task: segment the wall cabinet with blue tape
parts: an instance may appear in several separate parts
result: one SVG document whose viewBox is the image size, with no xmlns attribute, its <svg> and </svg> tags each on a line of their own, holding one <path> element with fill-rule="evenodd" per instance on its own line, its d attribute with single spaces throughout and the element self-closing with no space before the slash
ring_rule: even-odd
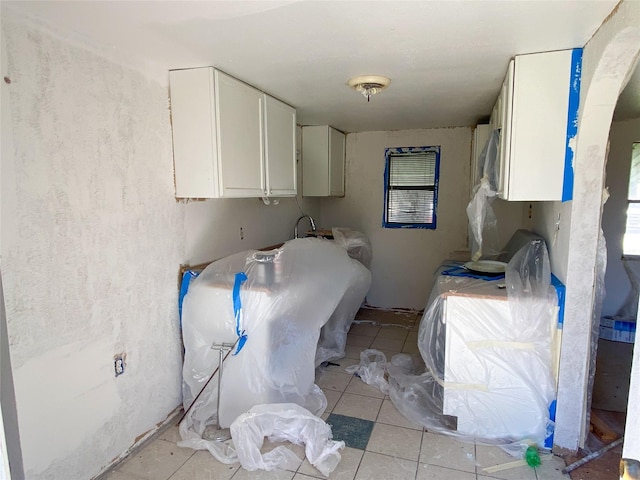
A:
<svg viewBox="0 0 640 480">
<path fill-rule="evenodd" d="M 577 127 L 582 49 L 517 55 L 510 63 L 501 91 L 492 113 L 490 122 L 493 128 L 500 130 L 500 143 L 498 163 L 500 175 L 498 195 L 503 199 L 517 201 L 548 201 L 571 200 L 573 188 L 573 152 Z"/>
</svg>

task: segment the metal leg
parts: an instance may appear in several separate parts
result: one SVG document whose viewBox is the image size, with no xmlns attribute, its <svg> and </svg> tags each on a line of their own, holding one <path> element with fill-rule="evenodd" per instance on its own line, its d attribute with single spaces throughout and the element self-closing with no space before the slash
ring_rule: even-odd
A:
<svg viewBox="0 0 640 480">
<path fill-rule="evenodd" d="M 221 387 L 223 375 L 223 364 L 225 356 L 225 352 L 231 350 L 235 344 L 221 343 L 220 344 L 214 343 L 211 348 L 219 351 L 218 383 L 216 414 L 216 425 L 211 425 L 206 427 L 203 433 L 203 438 L 218 442 L 223 442 L 231 438 L 230 430 L 227 428 L 222 428 L 220 425 L 220 409 Z"/>
</svg>

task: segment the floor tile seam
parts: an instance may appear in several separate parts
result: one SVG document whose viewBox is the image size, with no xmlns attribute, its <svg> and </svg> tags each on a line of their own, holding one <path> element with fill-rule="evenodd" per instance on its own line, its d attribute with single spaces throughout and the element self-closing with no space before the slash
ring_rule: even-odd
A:
<svg viewBox="0 0 640 480">
<path fill-rule="evenodd" d="M 341 397 L 345 394 L 351 395 L 368 398 L 369 399 L 374 399 L 384 401 L 384 398 L 382 398 L 370 395 L 363 394 L 359 393 L 349 392 L 345 390 L 345 391 L 341 392 L 344 394 Z M 378 410 L 377 414 L 378 416 L 379 415 L 382 404 L 381 404 Z M 376 415 L 376 419 L 377 419 L 377 416 Z M 376 420 L 373 420 L 375 422 Z"/>
<path fill-rule="evenodd" d="M 330 414 L 333 413 L 333 412 L 342 398 L 345 392 L 343 391 L 339 393 L 341 394 L 340 395 L 331 409 L 328 413 Z M 325 413 L 327 413 L 326 411 Z"/>
<path fill-rule="evenodd" d="M 416 428 L 406 427 L 401 425 L 397 425 L 392 423 L 390 423 L 376 419 L 374 423 L 379 423 L 384 425 L 402 428 L 404 428 L 411 431 L 415 431 L 421 433 L 423 432 L 420 428 Z M 421 436 L 421 445 L 422 443 L 422 434 Z"/>
<path fill-rule="evenodd" d="M 392 459 L 398 459 L 410 462 L 416 464 L 416 469 L 419 462 L 417 461 L 408 459 L 384 453 L 367 450 L 364 450 L 363 456 L 364 458 L 364 453 L 370 453 L 383 456 L 388 457 Z"/>
<path fill-rule="evenodd" d="M 174 470 L 170 475 L 166 477 L 166 480 L 171 480 L 171 478 L 175 476 L 178 471 L 195 455 L 197 451 L 193 450 L 191 454 L 181 463 L 179 467 Z M 161 440 L 164 442 L 169 443 L 174 445 L 178 448 L 182 448 L 187 449 L 183 447 L 177 447 L 177 442 L 172 442 L 160 439 L 157 440 Z M 152 479 L 155 480 L 160 480 L 158 479 Z"/>
<path fill-rule="evenodd" d="M 422 447 L 424 439 L 424 435 L 422 433 L 420 436 L 420 442 L 418 454 L 418 468 L 416 468 L 416 474 L 414 478 L 417 480 L 418 473 L 420 464 L 420 459 L 422 452 Z"/>
<path fill-rule="evenodd" d="M 346 390 L 342 393 L 350 393 L 348 394 L 363 396 L 369 398 L 374 398 L 384 400 L 384 396 L 382 397 L 379 396 L 381 395 L 385 395 L 380 392 L 381 393 L 375 395 L 371 394 L 371 395 L 364 393 L 359 393 L 348 391 L 345 389 Z"/>
<path fill-rule="evenodd" d="M 416 460 L 412 458 L 408 458 L 404 456 L 397 455 L 393 455 L 391 454 L 373 450 L 368 450 L 369 444 L 370 440 L 371 442 L 371 437 L 370 437 L 366 447 L 364 451 L 367 452 L 374 453 L 382 455 L 385 455 L 395 459 L 398 459 L 419 463 L 420 453 L 419 451 L 418 454 L 418 459 Z"/>
<path fill-rule="evenodd" d="M 432 463 L 425 461 L 419 461 L 419 464 L 427 465 L 442 468 L 444 468 L 458 472 L 470 474 L 474 474 L 477 478 L 478 472 L 476 471 L 472 471 L 464 470 L 460 468 L 457 468 L 447 465 L 438 464 Z M 488 474 L 486 474 L 486 476 L 491 476 Z"/>
<path fill-rule="evenodd" d="M 361 466 L 363 460 L 366 452 L 366 450 L 362 450 L 362 454 L 360 457 L 360 459 L 356 468 L 353 475 L 352 479 L 355 480 L 355 479 L 357 476 Z"/>
<path fill-rule="evenodd" d="M 422 465 L 426 466 L 442 468 L 448 470 L 454 471 L 454 472 L 473 475 L 476 479 L 477 480 L 478 478 L 478 473 L 465 470 L 462 470 L 458 468 L 454 468 L 449 466 L 432 464 L 427 462 L 420 462 L 419 460 L 418 465 L 418 470 L 420 470 L 420 466 Z M 497 480 L 505 480 L 503 479 L 494 479 Z"/>
<path fill-rule="evenodd" d="M 422 430 L 403 426 L 399 425 L 396 425 L 388 423 L 382 421 L 378 421 L 377 419 L 373 422 L 376 423 L 380 423 L 380 424 L 394 427 L 401 428 L 407 430 L 411 432 L 416 432 L 420 433 L 420 448 L 422 445 L 423 437 L 422 433 L 424 432 Z M 380 413 L 379 411 L 378 416 Z"/>
</svg>

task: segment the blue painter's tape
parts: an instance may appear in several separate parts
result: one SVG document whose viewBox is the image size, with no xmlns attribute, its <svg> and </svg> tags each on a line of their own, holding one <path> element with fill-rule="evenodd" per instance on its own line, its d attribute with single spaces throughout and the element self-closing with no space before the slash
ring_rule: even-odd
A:
<svg viewBox="0 0 640 480">
<path fill-rule="evenodd" d="M 385 148 L 384 186 L 382 225 L 383 228 L 397 229 L 425 229 L 432 230 L 437 228 L 437 211 L 439 184 L 440 146 L 420 146 L 416 147 L 403 147 Z M 389 182 L 390 168 L 390 157 L 394 154 L 406 154 L 414 152 L 434 152 L 436 156 L 435 171 L 433 190 L 433 206 L 432 219 L 431 223 L 394 223 L 388 221 L 388 199 L 390 192 Z"/>
<path fill-rule="evenodd" d="M 233 291 L 233 303 L 234 315 L 236 323 L 236 333 L 239 338 L 238 344 L 235 353 L 232 355 L 236 355 L 241 351 L 247 340 L 247 335 L 241 327 L 241 316 L 242 308 L 240 296 L 240 290 L 243 283 L 247 280 L 247 276 L 245 272 L 238 272 L 235 276 Z"/>
<path fill-rule="evenodd" d="M 198 276 L 200 272 L 196 272 L 191 270 L 188 270 L 183 273 L 181 284 L 180 286 L 179 301 L 179 311 L 180 327 L 182 324 L 182 307 L 184 299 L 188 291 L 191 282 Z"/>
<path fill-rule="evenodd" d="M 562 329 L 563 326 L 565 307 L 566 287 L 556 276 L 552 274 L 551 277 L 551 285 L 555 288 L 558 299 L 559 312 L 558 313 L 558 329 Z"/>
<path fill-rule="evenodd" d="M 546 437 L 544 443 L 544 447 L 550 449 L 553 447 L 553 443 L 555 426 L 556 411 L 557 401 L 553 400 L 549 406 L 549 423 L 546 429 Z"/>
<path fill-rule="evenodd" d="M 581 48 L 577 48 L 572 50 L 571 71 L 568 111 L 566 143 L 563 183 L 562 202 L 572 200 L 573 196 L 574 174 L 573 161 L 574 163 L 574 152 L 571 143 L 575 143 L 578 127 L 578 115 L 580 96 L 581 77 L 582 65 L 582 56 L 583 52 Z"/>
</svg>

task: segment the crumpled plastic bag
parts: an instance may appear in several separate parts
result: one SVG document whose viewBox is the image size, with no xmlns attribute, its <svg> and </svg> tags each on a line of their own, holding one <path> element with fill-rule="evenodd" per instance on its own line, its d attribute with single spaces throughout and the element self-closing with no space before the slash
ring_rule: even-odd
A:
<svg viewBox="0 0 640 480">
<path fill-rule="evenodd" d="M 341 460 L 340 450 L 346 445 L 343 441 L 333 441 L 331 427 L 298 404 L 284 403 L 256 405 L 247 412 L 237 417 L 230 427 L 232 437 L 238 459 L 244 469 L 251 471 L 259 469 L 267 470 L 296 468 L 302 460 L 283 444 L 264 454 L 260 452 L 265 437 L 274 442 L 288 441 L 297 445 L 305 444 L 305 454 L 310 463 L 324 475 L 328 477 Z"/>
<path fill-rule="evenodd" d="M 377 388 L 383 393 L 389 394 L 389 384 L 385 378 L 385 374 L 387 365 L 387 360 L 385 354 L 375 349 L 368 349 L 360 352 L 360 364 L 347 367 L 345 370 L 348 373 L 357 375 L 364 383 Z"/>
</svg>

